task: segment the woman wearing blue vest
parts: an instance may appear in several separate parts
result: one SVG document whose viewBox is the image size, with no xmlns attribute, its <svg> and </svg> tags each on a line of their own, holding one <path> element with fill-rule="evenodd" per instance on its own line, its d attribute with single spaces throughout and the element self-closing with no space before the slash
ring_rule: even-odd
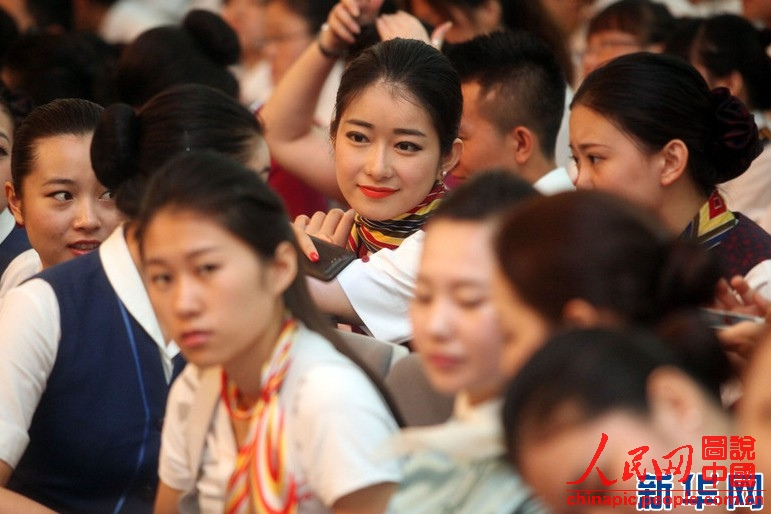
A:
<svg viewBox="0 0 771 514">
<path fill-rule="evenodd" d="M 116 204 L 129 221 L 121 226 L 94 253 L 51 267 L 7 294 L 0 316 L 0 430 L 0 494 L 0 506 L 16 513 L 50 509 L 77 513 L 150 512 L 154 501 L 161 428 L 169 385 L 181 368 L 176 345 L 166 340 L 155 317 L 138 271 L 139 253 L 133 222 L 147 181 L 159 167 L 175 154 L 197 148 L 213 149 L 230 155 L 253 168 L 267 162 L 258 122 L 245 108 L 223 93 L 204 86 L 178 86 L 154 97 L 137 112 L 124 103 L 107 107 L 94 134 L 91 151 L 93 167 L 101 183 L 116 192 Z"/>
</svg>

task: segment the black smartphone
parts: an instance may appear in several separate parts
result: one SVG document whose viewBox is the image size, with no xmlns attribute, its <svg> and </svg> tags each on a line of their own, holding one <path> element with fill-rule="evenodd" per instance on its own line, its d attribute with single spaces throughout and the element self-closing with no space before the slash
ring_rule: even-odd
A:
<svg viewBox="0 0 771 514">
<path fill-rule="evenodd" d="M 354 253 L 344 248 L 312 236 L 309 236 L 313 242 L 319 255 L 319 259 L 316 263 L 306 259 L 306 263 L 305 270 L 308 275 L 324 281 L 330 281 L 335 277 L 352 261 L 356 258 Z"/>
<path fill-rule="evenodd" d="M 707 325 L 713 328 L 725 328 L 736 324 L 743 321 L 752 321 L 758 323 L 764 323 L 765 319 L 761 317 L 721 310 L 708 308 L 700 308 L 699 310 L 702 318 Z"/>
</svg>

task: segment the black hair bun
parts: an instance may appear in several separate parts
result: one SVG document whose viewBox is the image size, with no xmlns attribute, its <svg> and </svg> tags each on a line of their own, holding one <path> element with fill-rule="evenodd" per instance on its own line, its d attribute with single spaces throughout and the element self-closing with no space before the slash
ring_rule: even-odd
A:
<svg viewBox="0 0 771 514">
<path fill-rule="evenodd" d="M 200 50 L 215 63 L 224 66 L 235 64 L 240 58 L 240 48 L 238 38 L 234 30 L 217 14 L 201 9 L 193 9 L 185 16 L 182 25 L 195 41 Z"/>
<path fill-rule="evenodd" d="M 103 185 L 110 189 L 117 189 L 126 181 L 139 173 L 137 158 L 138 153 L 139 121 L 133 108 L 127 104 L 117 103 L 106 108 L 102 113 L 94 133 L 91 148 L 91 159 L 93 168 L 98 179 Z"/>
<path fill-rule="evenodd" d="M 719 178 L 718 182 L 723 182 L 738 177 L 749 167 L 751 163 L 762 151 L 762 145 L 760 140 L 757 126 L 754 121 L 754 117 L 740 100 L 731 94 L 728 88 L 720 87 L 710 91 L 710 100 L 713 110 L 710 131 L 710 155 L 715 165 Z"/>
</svg>

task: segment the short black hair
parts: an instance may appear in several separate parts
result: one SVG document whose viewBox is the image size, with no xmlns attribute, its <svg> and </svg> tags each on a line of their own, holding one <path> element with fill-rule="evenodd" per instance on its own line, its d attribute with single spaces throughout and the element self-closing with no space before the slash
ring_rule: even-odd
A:
<svg viewBox="0 0 771 514">
<path fill-rule="evenodd" d="M 482 96 L 494 91 L 494 96 L 486 103 L 483 115 L 503 134 L 518 126 L 526 126 L 538 136 L 541 152 L 548 158 L 554 158 L 557 137 L 565 110 L 566 79 L 554 53 L 540 39 L 524 31 L 501 31 L 480 36 L 448 48 L 447 55 L 459 74 L 462 83 L 479 82 Z"/>
</svg>

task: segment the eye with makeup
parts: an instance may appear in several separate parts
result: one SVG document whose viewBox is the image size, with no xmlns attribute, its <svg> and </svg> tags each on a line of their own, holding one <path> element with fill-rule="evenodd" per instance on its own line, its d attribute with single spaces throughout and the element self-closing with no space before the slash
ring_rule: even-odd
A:
<svg viewBox="0 0 771 514">
<path fill-rule="evenodd" d="M 409 153 L 415 153 L 421 151 L 422 147 L 412 142 L 406 141 L 401 141 L 403 142 L 398 142 L 395 146 L 396 149 L 402 152 Z"/>
<path fill-rule="evenodd" d="M 75 196 L 71 192 L 67 191 L 55 191 L 48 194 L 46 196 L 58 202 L 65 202 L 73 200 Z"/>
</svg>

